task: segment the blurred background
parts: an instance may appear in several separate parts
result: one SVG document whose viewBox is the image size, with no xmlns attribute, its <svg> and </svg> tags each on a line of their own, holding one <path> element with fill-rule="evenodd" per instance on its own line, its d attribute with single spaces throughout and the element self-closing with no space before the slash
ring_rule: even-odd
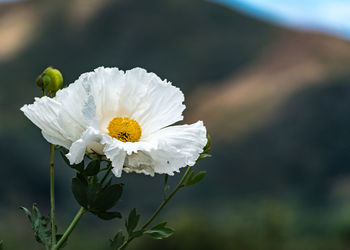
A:
<svg viewBox="0 0 350 250">
<path fill-rule="evenodd" d="M 203 119 L 212 137 L 212 158 L 201 161 L 197 168 L 209 172 L 204 181 L 177 194 L 157 220 L 167 219 L 176 232 L 172 237 L 160 242 L 146 237 L 132 242 L 129 249 L 195 249 L 264 250 L 285 249 L 316 250 L 350 249 L 350 42 L 350 2 L 346 0 L 226 0 L 214 1 L 192 0 L 116 0 L 22 1 L 0 0 L 0 151 L 1 158 L 0 189 L 0 239 L 4 240 L 5 249 L 44 249 L 35 242 L 29 223 L 18 206 L 30 207 L 36 201 L 44 215 L 49 213 L 49 179 L 48 158 L 49 146 L 38 129 L 18 109 L 41 94 L 35 83 L 36 78 L 49 64 L 61 70 L 67 85 L 82 74 L 99 66 L 115 66 L 124 70 L 139 66 L 168 79 L 184 91 L 186 98 L 185 124 Z M 125 183 L 125 191 L 118 207 L 124 214 L 136 206 L 145 221 L 162 199 L 162 176 L 151 177 L 125 173 L 119 181 Z M 87 214 L 81 221 L 65 249 L 109 249 L 107 238 L 112 238 L 123 224 L 123 220 L 101 221 Z M 57 154 L 56 177 L 56 201 L 59 232 L 63 231 L 78 209 L 70 190 L 71 178 L 75 173 L 61 162 Z M 169 178 L 171 183 L 176 183 L 178 176 Z"/>
</svg>

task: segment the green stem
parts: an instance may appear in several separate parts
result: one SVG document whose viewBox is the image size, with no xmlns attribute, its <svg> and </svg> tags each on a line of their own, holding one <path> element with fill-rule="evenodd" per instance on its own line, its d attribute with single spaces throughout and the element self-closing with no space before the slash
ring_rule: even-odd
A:
<svg viewBox="0 0 350 250">
<path fill-rule="evenodd" d="M 71 233 L 82 216 L 86 211 L 85 208 L 81 207 L 79 211 L 77 213 L 73 220 L 63 235 L 60 239 L 55 246 L 53 246 L 52 250 L 56 250 L 60 248 L 67 239 Z"/>
<path fill-rule="evenodd" d="M 158 208 L 147 222 L 143 225 L 141 229 L 142 231 L 146 230 L 147 226 L 149 226 L 169 201 L 183 186 L 184 188 L 184 182 L 186 179 L 192 168 L 193 167 L 188 167 L 185 173 L 176 187 L 170 195 L 162 202 Z M 117 249 L 120 250 L 126 247 L 135 237 L 130 237 Z"/>
<path fill-rule="evenodd" d="M 52 144 L 50 144 L 50 192 L 51 210 L 51 233 L 52 239 L 51 237 L 52 242 L 52 246 L 54 246 L 56 243 L 56 236 L 55 217 L 55 206 L 54 187 L 54 145 Z"/>
</svg>

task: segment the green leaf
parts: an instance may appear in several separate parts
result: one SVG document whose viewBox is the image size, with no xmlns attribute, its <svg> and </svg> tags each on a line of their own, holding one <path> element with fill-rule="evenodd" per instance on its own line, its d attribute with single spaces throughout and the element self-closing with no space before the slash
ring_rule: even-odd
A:
<svg viewBox="0 0 350 250">
<path fill-rule="evenodd" d="M 128 219 L 125 223 L 126 228 L 129 235 L 131 235 L 134 230 L 137 226 L 140 218 L 140 214 L 137 214 L 136 209 L 137 208 L 133 208 L 129 214 Z"/>
<path fill-rule="evenodd" d="M 149 235 L 155 239 L 162 239 L 166 238 L 170 236 L 174 233 L 174 230 L 168 227 L 166 227 L 167 222 L 163 222 L 155 226 L 149 230 L 146 230 L 144 233 Z"/>
<path fill-rule="evenodd" d="M 188 182 L 189 183 L 192 179 L 194 175 L 195 171 L 194 173 L 194 170 L 192 170 L 189 175 L 187 179 L 186 186 Z"/>
<path fill-rule="evenodd" d="M 118 212 L 99 212 L 95 214 L 100 218 L 104 220 L 111 220 L 115 218 L 122 218 L 122 215 Z"/>
<path fill-rule="evenodd" d="M 27 209 L 23 207 L 20 207 L 25 213 L 31 223 L 32 228 L 34 232 L 35 239 L 39 242 L 50 248 L 51 246 L 51 231 L 49 227 L 50 221 L 49 217 L 47 217 L 41 216 L 40 212 L 36 204 L 33 204 L 32 212 L 31 212 Z"/>
<path fill-rule="evenodd" d="M 86 208 L 87 208 L 88 202 L 88 198 L 87 193 L 88 191 L 88 187 L 85 182 L 84 184 L 79 177 L 75 177 L 73 178 L 72 179 L 72 191 L 75 198 L 78 203 L 82 206 Z"/>
<path fill-rule="evenodd" d="M 87 176 L 82 175 L 84 174 L 78 173 L 77 172 L 76 176 L 83 184 L 87 186 L 88 185 L 88 181 L 86 177 Z"/>
<path fill-rule="evenodd" d="M 94 204 L 94 203 L 98 197 L 98 196 L 101 191 L 101 185 L 98 183 L 89 183 L 87 187 L 87 202 L 88 206 Z"/>
<path fill-rule="evenodd" d="M 206 175 L 206 171 L 201 171 L 193 177 L 193 175 L 190 175 L 185 185 L 188 186 L 193 185 L 203 180 Z"/>
<path fill-rule="evenodd" d="M 117 202 L 120 198 L 122 193 L 122 184 L 114 184 L 101 191 L 93 204 L 91 204 L 91 209 L 95 210 L 96 211 L 105 211 L 113 207 Z"/>
<path fill-rule="evenodd" d="M 0 240 L 0 250 L 1 250 L 5 249 L 3 247 L 3 242 L 4 241 Z"/>
<path fill-rule="evenodd" d="M 114 240 L 110 240 L 110 245 L 112 250 L 116 250 L 124 243 L 125 237 L 124 237 L 122 232 L 121 231 L 117 233 L 113 239 Z"/>
<path fill-rule="evenodd" d="M 27 208 L 20 206 L 19 208 L 23 210 L 31 223 L 32 223 L 32 217 L 31 213 Z"/>
<path fill-rule="evenodd" d="M 90 162 L 87 166 L 84 172 L 85 175 L 88 176 L 93 176 L 98 174 L 100 169 L 100 161 L 98 160 L 94 160 Z"/>
</svg>

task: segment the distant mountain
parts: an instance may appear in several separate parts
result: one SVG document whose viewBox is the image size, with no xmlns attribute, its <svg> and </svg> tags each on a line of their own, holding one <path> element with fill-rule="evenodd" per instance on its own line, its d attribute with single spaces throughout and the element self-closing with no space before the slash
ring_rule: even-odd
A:
<svg viewBox="0 0 350 250">
<path fill-rule="evenodd" d="M 118 67 L 125 70 L 139 65 L 168 79 L 188 93 L 205 82 L 215 82 L 243 68 L 255 58 L 267 44 L 271 43 L 280 29 L 244 16 L 220 5 L 200 0 L 178 0 L 164 1 L 160 0 L 144 1 L 129 0 L 111 1 L 57 1 L 53 3 L 42 1 L 28 1 L 1 5 L 1 22 L 8 25 L 0 25 L 0 34 L 4 39 L 6 47 L 0 48 L 0 57 L 1 93 L 15 93 L 17 98 L 7 94 L 0 95 L 0 105 L 7 108 L 1 110 L 1 115 L 7 122 L 0 125 L 0 133 L 12 128 L 19 129 L 25 120 L 18 110 L 20 105 L 32 101 L 32 97 L 38 93 L 34 83 L 36 76 L 48 65 L 53 65 L 63 71 L 66 83 L 70 83 L 83 73 L 101 65 Z M 16 91 L 20 88 L 21 92 Z"/>
<path fill-rule="evenodd" d="M 205 88 L 200 88 L 190 100 L 192 109 L 188 116 L 195 120 L 205 117 L 206 124 L 215 135 L 216 139 L 230 140 L 237 139 L 254 130 L 263 126 L 284 111 L 282 107 L 295 95 L 313 88 L 319 88 L 325 85 L 335 85 L 334 79 L 345 78 L 350 83 L 350 43 L 346 41 L 325 35 L 291 31 L 285 31 L 279 33 L 275 38 L 250 64 L 245 66 L 231 76 L 215 84 L 207 84 Z M 306 111 L 308 107 L 300 112 Z M 314 99 L 310 99 L 311 104 Z M 215 131 L 220 131 L 217 135 Z"/>
</svg>

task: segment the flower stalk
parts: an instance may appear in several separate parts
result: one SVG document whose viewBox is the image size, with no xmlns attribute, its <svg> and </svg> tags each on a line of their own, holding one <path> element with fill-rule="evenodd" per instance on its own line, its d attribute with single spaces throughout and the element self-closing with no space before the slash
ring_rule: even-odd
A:
<svg viewBox="0 0 350 250">
<path fill-rule="evenodd" d="M 52 250 L 56 250 L 60 248 L 64 243 L 67 239 L 75 227 L 82 216 L 86 211 L 86 209 L 82 207 L 81 207 L 74 218 L 69 226 L 63 235 L 57 243 L 57 244 L 53 246 Z"/>
<path fill-rule="evenodd" d="M 55 146 L 52 144 L 50 144 L 50 158 L 49 162 L 50 174 L 50 195 L 51 211 L 50 215 L 51 219 L 51 239 L 52 245 L 53 247 L 56 243 L 56 235 L 55 216 L 55 206 L 54 187 L 54 154 Z"/>
<path fill-rule="evenodd" d="M 185 187 L 184 183 L 192 168 L 193 167 L 189 166 L 186 171 L 185 173 L 174 190 L 173 191 L 169 196 L 165 198 L 158 208 L 146 223 L 142 226 L 141 231 L 145 231 L 147 228 L 154 220 L 161 211 L 172 198 L 182 187 Z M 132 240 L 136 238 L 137 237 L 130 237 L 117 249 L 120 250 L 126 248 L 126 247 Z"/>
</svg>

